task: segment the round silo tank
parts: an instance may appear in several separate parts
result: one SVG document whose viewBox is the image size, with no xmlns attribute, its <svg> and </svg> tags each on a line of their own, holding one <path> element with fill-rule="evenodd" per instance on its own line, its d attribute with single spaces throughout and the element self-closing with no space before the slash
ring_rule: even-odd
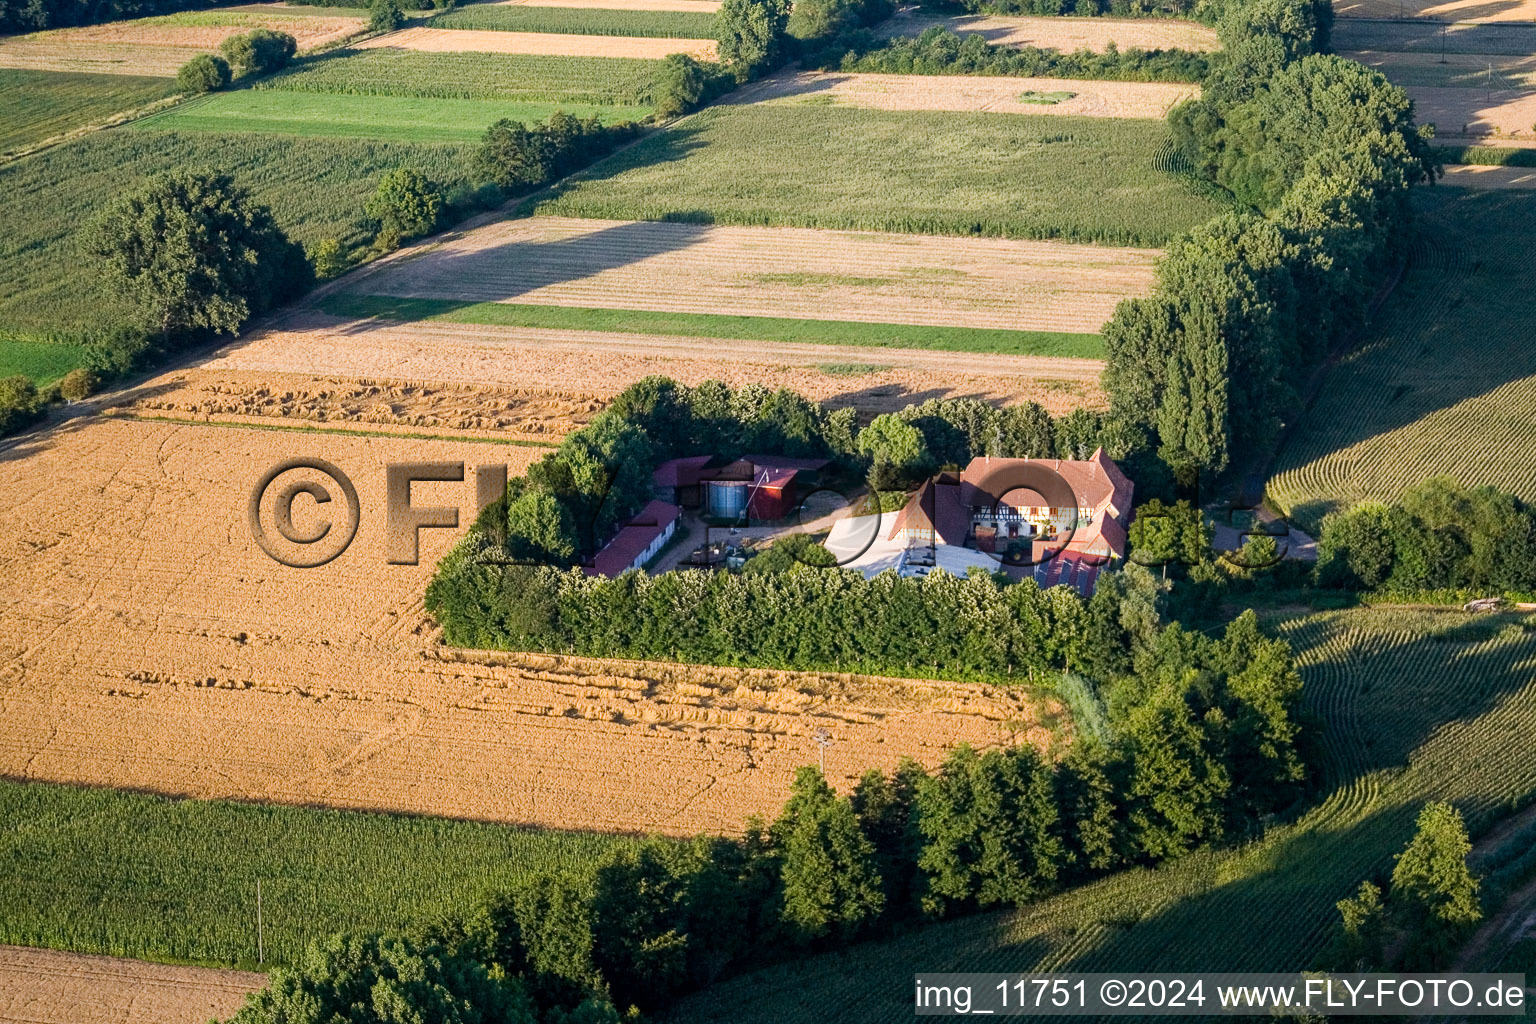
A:
<svg viewBox="0 0 1536 1024">
<path fill-rule="evenodd" d="M 710 482 L 707 486 L 707 511 L 710 516 L 721 519 L 737 519 L 741 517 L 746 507 L 748 492 L 746 483 L 726 482 Z"/>
</svg>

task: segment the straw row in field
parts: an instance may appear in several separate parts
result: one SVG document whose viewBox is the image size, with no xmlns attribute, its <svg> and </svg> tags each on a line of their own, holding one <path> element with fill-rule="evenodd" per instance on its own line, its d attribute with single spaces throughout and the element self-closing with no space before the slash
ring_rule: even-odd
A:
<svg viewBox="0 0 1536 1024">
<path fill-rule="evenodd" d="M 1151 120 L 878 110 L 759 104 L 710 108 L 598 164 L 574 178 L 538 207 L 541 213 L 623 220 L 657 220 L 746 225 L 789 225 L 862 230 L 1063 239 L 1125 245 L 1158 245 L 1221 211 L 1219 202 L 1194 193 L 1180 177 L 1157 170 L 1153 161 L 1168 132 L 1166 126 Z"/>
<path fill-rule="evenodd" d="M 529 4 L 482 4 L 465 6 L 433 18 L 430 23 L 431 28 L 689 39 L 713 39 L 716 33 L 716 19 L 712 13 L 540 6 Z"/>
<path fill-rule="evenodd" d="M 1330 509 L 1368 499 L 1391 500 L 1430 475 L 1450 474 L 1465 484 L 1488 484 L 1536 500 L 1536 354 L 1527 341 L 1536 327 L 1536 317 L 1527 298 L 1536 284 L 1536 260 L 1528 239 L 1536 226 L 1528 194 L 1517 191 L 1479 191 L 1437 188 L 1417 197 L 1425 212 L 1420 241 L 1406 276 L 1383 309 L 1367 342 L 1331 371 L 1315 403 L 1278 457 L 1268 494 L 1305 522 L 1315 524 Z"/>
<path fill-rule="evenodd" d="M 304 136 L 353 137 L 406 142 L 475 142 L 481 139 L 488 125 L 504 117 L 525 122 L 545 119 L 558 110 L 579 117 L 597 116 L 609 123 L 642 118 L 651 108 L 637 106 L 619 107 L 561 103 L 407 97 L 376 97 L 267 90 L 242 90 L 188 102 L 134 123 L 136 129 L 225 132 L 269 132 Z"/>
<path fill-rule="evenodd" d="M 427 53 L 404 50 L 372 49 L 341 53 L 282 74 L 261 84 L 262 88 L 335 94 L 401 96 L 616 105 L 647 105 L 658 63 L 650 60 L 473 53 Z"/>
</svg>

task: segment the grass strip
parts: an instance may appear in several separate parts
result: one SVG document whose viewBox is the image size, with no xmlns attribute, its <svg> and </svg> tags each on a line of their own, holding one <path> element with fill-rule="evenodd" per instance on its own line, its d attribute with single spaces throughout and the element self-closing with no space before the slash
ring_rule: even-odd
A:
<svg viewBox="0 0 1536 1024">
<path fill-rule="evenodd" d="M 324 313 L 345 317 L 373 317 L 404 322 L 428 320 L 475 325 L 557 329 L 863 347 L 1102 359 L 1105 353 L 1101 335 L 958 327 L 594 308 L 491 302 L 466 303 L 453 300 L 344 294 L 326 296 L 316 304 Z"/>
</svg>

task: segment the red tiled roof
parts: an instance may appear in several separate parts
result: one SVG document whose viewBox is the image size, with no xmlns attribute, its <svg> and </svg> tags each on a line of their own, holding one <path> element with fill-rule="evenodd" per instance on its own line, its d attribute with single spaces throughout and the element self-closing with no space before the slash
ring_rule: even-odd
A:
<svg viewBox="0 0 1536 1024">
<path fill-rule="evenodd" d="M 928 480 L 911 497 L 899 513 L 886 539 L 895 539 L 899 533 L 907 529 L 934 530 L 937 540 L 949 545 L 963 545 L 969 529 L 969 513 L 960 500 L 961 488 L 948 477 L 937 480 Z"/>
<path fill-rule="evenodd" d="M 681 510 L 678 506 L 654 499 L 623 525 L 611 540 L 594 557 L 591 571 L 606 576 L 618 575 L 632 566 L 636 558 L 670 525 L 679 517 Z"/>
<path fill-rule="evenodd" d="M 961 501 L 968 506 L 991 506 L 1004 495 L 989 493 L 986 488 L 1032 486 L 1039 482 L 1028 480 L 1032 467 L 1049 470 L 1070 485 L 1080 507 L 1099 509 L 1114 508 L 1120 516 L 1129 513 L 1133 485 L 1099 447 L 1088 460 L 974 458 L 963 471 Z M 1006 474 L 1008 469 L 1020 469 L 1024 480 L 1017 483 L 1010 482 Z M 1052 487 L 1034 486 L 1050 499 Z M 1049 504 L 1062 504 L 1054 498 Z"/>
<path fill-rule="evenodd" d="M 829 464 L 829 459 L 815 458 L 798 458 L 774 455 L 749 454 L 743 456 L 743 460 L 751 463 L 759 469 L 789 469 L 807 472 L 818 470 Z"/>
<path fill-rule="evenodd" d="M 702 455 L 672 459 L 662 463 L 653 471 L 653 485 L 659 487 L 670 487 L 691 486 L 698 483 L 701 474 L 713 457 L 709 455 Z"/>
</svg>

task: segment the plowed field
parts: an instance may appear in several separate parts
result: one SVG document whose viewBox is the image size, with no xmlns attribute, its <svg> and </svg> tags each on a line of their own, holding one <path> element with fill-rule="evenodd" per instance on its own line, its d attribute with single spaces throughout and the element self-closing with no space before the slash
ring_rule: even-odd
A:
<svg viewBox="0 0 1536 1024">
<path fill-rule="evenodd" d="M 263 975 L 245 972 L 146 963 L 132 960 L 0 945 L 0 1021 L 21 1024 L 205 1024 L 212 1017 L 226 1018 L 241 1006 L 246 993 L 261 987 L 267 982 Z"/>
</svg>

